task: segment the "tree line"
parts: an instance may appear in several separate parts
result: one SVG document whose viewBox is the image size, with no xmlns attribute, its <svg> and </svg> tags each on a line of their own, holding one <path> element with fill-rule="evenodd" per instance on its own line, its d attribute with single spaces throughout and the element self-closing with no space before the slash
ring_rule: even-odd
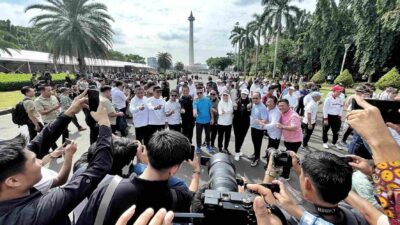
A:
<svg viewBox="0 0 400 225">
<path fill-rule="evenodd" d="M 237 23 L 232 29 L 230 39 L 232 45 L 235 49 L 235 69 L 250 74 L 266 74 L 273 77 L 288 74 L 306 75 L 310 77 L 318 71 L 336 77 L 341 72 L 343 63 L 344 69 L 348 69 L 357 79 L 364 75 L 368 76 L 370 81 L 376 80 L 394 67 L 400 67 L 400 55 L 395 53 L 400 51 L 400 0 L 316 0 L 316 10 L 312 13 L 294 6 L 294 0 L 262 0 L 263 14 L 254 14 L 253 20 L 244 26 Z M 344 61 L 345 50 L 347 54 Z"/>
</svg>

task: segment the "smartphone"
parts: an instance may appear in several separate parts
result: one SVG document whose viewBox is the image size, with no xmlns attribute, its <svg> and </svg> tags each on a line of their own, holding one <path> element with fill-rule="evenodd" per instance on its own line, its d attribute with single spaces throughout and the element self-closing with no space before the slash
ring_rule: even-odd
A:
<svg viewBox="0 0 400 225">
<path fill-rule="evenodd" d="M 195 155 L 195 146 L 193 145 L 191 145 L 191 151 L 190 151 L 188 159 L 193 160 Z"/>
<path fill-rule="evenodd" d="M 200 165 L 204 166 L 208 166 L 208 162 L 210 161 L 210 157 L 202 156 L 201 155 L 200 161 Z"/>
<path fill-rule="evenodd" d="M 91 89 L 89 89 L 87 93 L 88 93 L 89 105 L 90 112 L 91 111 L 97 111 L 99 104 L 99 91 Z"/>
<path fill-rule="evenodd" d="M 64 144 L 63 142 L 64 146 L 66 146 L 72 143 L 73 141 L 67 138 L 66 137 Z"/>
<path fill-rule="evenodd" d="M 280 188 L 278 184 L 268 183 L 264 183 L 260 184 L 260 185 L 267 188 L 271 190 L 272 193 L 278 193 L 280 192 Z"/>
<path fill-rule="evenodd" d="M 400 115 L 399 111 L 400 107 L 400 101 L 377 100 L 375 99 L 366 99 L 367 102 L 372 105 L 378 108 L 385 122 L 390 122 L 396 124 L 400 124 Z M 353 105 L 353 109 L 361 109 L 363 108 L 359 106 L 355 100 L 356 99 L 353 99 L 352 104 Z"/>
</svg>

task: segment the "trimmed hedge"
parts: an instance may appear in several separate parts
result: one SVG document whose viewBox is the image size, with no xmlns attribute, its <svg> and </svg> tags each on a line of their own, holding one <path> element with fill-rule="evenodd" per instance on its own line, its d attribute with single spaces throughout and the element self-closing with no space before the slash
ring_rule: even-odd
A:
<svg viewBox="0 0 400 225">
<path fill-rule="evenodd" d="M 311 78 L 311 82 L 312 81 L 317 84 L 321 84 L 325 83 L 326 77 L 325 73 L 321 70 L 320 70 Z"/>
<path fill-rule="evenodd" d="M 24 86 L 30 86 L 31 84 L 31 74 L 8 74 L 0 73 L 0 91 L 12 91 L 19 90 Z M 52 80 L 54 84 L 63 84 L 65 81 L 66 74 L 65 73 L 62 73 L 58 74 L 52 74 Z M 70 76 L 72 80 L 76 77 L 74 75 L 70 75 Z"/>
<path fill-rule="evenodd" d="M 387 87 L 392 86 L 398 89 L 400 89 L 400 75 L 398 70 L 394 67 L 377 81 L 375 84 L 376 87 L 382 90 L 385 90 Z"/>
<path fill-rule="evenodd" d="M 343 71 L 334 81 L 335 84 L 340 83 L 341 83 L 346 87 L 351 87 L 354 83 L 353 78 L 351 73 L 350 73 L 347 69 Z"/>
</svg>

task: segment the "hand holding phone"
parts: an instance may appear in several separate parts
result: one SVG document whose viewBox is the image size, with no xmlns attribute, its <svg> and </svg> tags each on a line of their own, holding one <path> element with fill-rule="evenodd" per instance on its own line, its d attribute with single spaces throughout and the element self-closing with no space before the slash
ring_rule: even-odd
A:
<svg viewBox="0 0 400 225">
<path fill-rule="evenodd" d="M 90 112 L 91 111 L 95 111 L 93 112 L 97 111 L 99 104 L 99 93 L 98 91 L 93 89 L 89 89 L 87 93 L 88 93 L 89 105 Z"/>
</svg>

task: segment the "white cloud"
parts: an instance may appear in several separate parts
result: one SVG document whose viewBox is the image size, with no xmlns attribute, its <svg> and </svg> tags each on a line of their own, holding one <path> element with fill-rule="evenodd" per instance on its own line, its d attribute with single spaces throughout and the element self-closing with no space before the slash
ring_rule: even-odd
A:
<svg viewBox="0 0 400 225">
<path fill-rule="evenodd" d="M 187 19 L 191 10 L 196 19 L 194 23 L 195 49 L 195 61 L 203 63 L 211 56 L 223 56 L 228 52 L 233 51 L 229 39 L 230 31 L 237 21 L 243 25 L 250 21 L 253 13 L 261 13 L 263 8 L 260 4 L 261 0 L 229 0 L 225 1 L 215 0 L 148 0 L 144 1 L 134 0 L 98 0 L 108 6 L 109 14 L 113 17 L 115 21 L 112 25 L 115 33 L 114 40 L 114 49 L 126 53 L 132 53 L 139 54 L 146 57 L 155 56 L 158 52 L 167 51 L 171 53 L 175 62 L 181 60 L 184 64 L 188 64 L 188 55 L 189 23 Z M 7 2 L 0 2 L 0 8 L 2 12 L 0 19 L 10 19 L 13 24 L 26 25 L 35 12 L 24 13 L 24 8 L 34 0 L 29 0 L 30 3 L 23 1 L 16 3 L 12 0 Z M 305 0 L 301 3 L 295 3 L 299 6 L 310 10 L 314 10 L 315 4 L 315 0 Z M 39 0 L 34 3 L 41 2 Z"/>
</svg>

